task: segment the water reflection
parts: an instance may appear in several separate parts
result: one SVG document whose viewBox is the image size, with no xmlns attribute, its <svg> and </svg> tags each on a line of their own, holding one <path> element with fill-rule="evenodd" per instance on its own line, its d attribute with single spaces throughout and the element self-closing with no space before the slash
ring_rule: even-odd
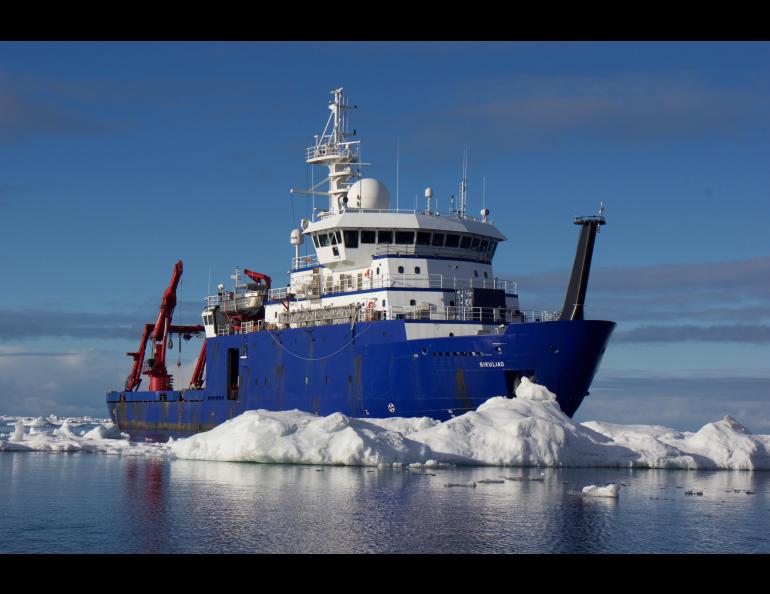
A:
<svg viewBox="0 0 770 594">
<path fill-rule="evenodd" d="M 9 537 L 0 540 L 0 552 L 244 552 L 566 552 L 571 553 L 640 552 L 770 552 L 770 473 L 576 469 L 508 469 L 479 467 L 413 471 L 401 468 L 321 467 L 153 459 L 94 455 L 62 455 L 7 453 L 0 455 L 0 499 L 8 503 L 0 520 L 0 531 Z M 586 498 L 578 494 L 584 485 L 623 483 L 620 499 Z M 538 479 L 543 471 L 543 481 L 506 481 L 500 484 L 484 484 L 477 481 L 515 475 Z M 443 486 L 476 480 L 476 488 Z"/>
<path fill-rule="evenodd" d="M 130 534 L 129 540 L 132 544 L 132 552 L 156 553 L 165 552 L 168 545 L 170 524 L 176 519 L 168 517 L 171 502 L 168 492 L 169 463 L 165 461 L 154 459 L 137 459 L 127 458 L 124 462 L 124 476 L 122 525 Z"/>
</svg>

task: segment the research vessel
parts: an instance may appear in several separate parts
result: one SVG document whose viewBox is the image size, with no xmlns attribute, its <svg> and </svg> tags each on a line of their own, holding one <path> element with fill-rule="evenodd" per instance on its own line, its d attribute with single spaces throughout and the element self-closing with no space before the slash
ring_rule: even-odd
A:
<svg viewBox="0 0 770 594">
<path fill-rule="evenodd" d="M 467 213 L 467 164 L 465 160 L 458 195 L 447 212 L 438 212 L 431 187 L 425 189 L 422 208 L 392 209 L 390 192 L 381 181 L 361 175 L 360 142 L 349 129 L 350 104 L 340 88 L 333 90 L 326 127 L 304 154 L 307 164 L 329 168 L 325 179 L 306 190 L 290 190 L 324 197 L 324 206 L 289 233 L 294 252 L 287 286 L 275 287 L 267 274 L 236 268 L 231 289 L 220 283 L 217 293 L 206 298 L 200 325 L 172 325 L 182 261 L 176 263 L 155 323 L 146 323 L 137 352 L 127 353 L 134 362 L 123 389 L 107 392 L 107 410 L 121 429 L 189 433 L 207 430 L 250 409 L 301 410 L 324 416 L 338 411 L 352 417 L 430 417 L 442 421 L 474 409 L 492 396 L 512 397 L 524 376 L 555 392 L 560 408 L 571 417 L 586 396 L 616 323 L 583 319 L 584 304 L 596 233 L 605 222 L 604 213 L 574 219 L 580 230 L 573 267 L 562 311 L 521 311 L 517 282 L 496 277 L 491 266 L 498 244 L 507 239 L 494 224 L 486 207 L 477 218 Z M 189 385 L 179 387 L 166 366 L 166 353 L 173 342 L 198 336 L 204 339 Z M 312 245 L 313 255 L 300 255 L 300 245 Z M 144 376 L 148 378 L 147 389 L 140 389 Z"/>
</svg>

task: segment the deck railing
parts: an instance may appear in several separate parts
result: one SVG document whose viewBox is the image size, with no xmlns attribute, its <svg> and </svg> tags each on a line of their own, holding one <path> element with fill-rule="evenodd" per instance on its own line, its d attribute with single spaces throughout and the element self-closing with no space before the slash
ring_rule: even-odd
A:
<svg viewBox="0 0 770 594">
<path fill-rule="evenodd" d="M 269 300 L 285 299 L 292 296 L 302 299 L 315 299 L 325 295 L 358 291 L 394 288 L 435 289 L 448 289 L 452 290 L 481 288 L 504 290 L 506 294 L 517 295 L 517 283 L 514 281 L 496 278 L 461 278 L 439 274 L 418 275 L 405 273 L 367 276 L 361 274 L 341 275 L 336 279 L 325 276 L 319 276 L 306 283 L 271 289 L 268 296 Z"/>
</svg>

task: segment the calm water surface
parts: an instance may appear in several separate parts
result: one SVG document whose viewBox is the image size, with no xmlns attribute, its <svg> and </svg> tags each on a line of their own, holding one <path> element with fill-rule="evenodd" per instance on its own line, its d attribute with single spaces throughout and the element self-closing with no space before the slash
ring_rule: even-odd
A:
<svg viewBox="0 0 770 594">
<path fill-rule="evenodd" d="M 271 465 L 136 458 L 83 453 L 67 454 L 4 452 L 0 454 L 0 552 L 71 553 L 249 553 L 253 552 L 346 553 L 370 552 L 505 553 L 739 553 L 770 552 L 770 472 L 711 472 L 587 469 L 545 470 L 545 481 L 478 484 L 476 488 L 446 488 L 444 484 L 510 476 L 539 476 L 543 469 L 470 467 L 430 470 L 435 476 L 414 473 L 408 469 Z M 586 498 L 576 494 L 585 484 L 624 483 L 619 499 Z M 703 496 L 685 495 L 686 490 L 703 491 Z"/>
</svg>

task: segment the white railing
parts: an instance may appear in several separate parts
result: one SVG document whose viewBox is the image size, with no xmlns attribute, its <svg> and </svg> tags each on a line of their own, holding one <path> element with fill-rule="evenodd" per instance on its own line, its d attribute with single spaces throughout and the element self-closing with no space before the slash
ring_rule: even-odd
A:
<svg viewBox="0 0 770 594">
<path fill-rule="evenodd" d="M 316 255 L 308 255 L 292 258 L 292 265 L 291 269 L 296 270 L 302 268 L 313 267 L 319 265 L 318 259 Z"/>
<path fill-rule="evenodd" d="M 505 308 L 424 305 L 406 306 L 392 306 L 378 309 L 352 305 L 297 310 L 280 313 L 278 323 L 267 323 L 263 320 L 244 322 L 240 327 L 220 326 L 216 335 L 245 334 L 267 330 L 276 330 L 289 327 L 290 325 L 311 326 L 358 322 L 368 322 L 388 320 L 456 322 L 475 322 L 485 325 L 500 325 L 512 323 L 533 323 L 555 321 L 559 320 L 559 312 L 540 310 L 530 310 L 519 312 Z"/>
<path fill-rule="evenodd" d="M 449 218 L 459 218 L 466 220 L 477 222 L 483 222 L 489 224 L 494 224 L 491 219 L 484 220 L 476 217 L 466 215 L 462 217 L 455 211 L 451 211 L 447 213 L 442 214 L 438 212 L 427 212 L 426 210 L 412 209 L 373 209 L 357 208 L 348 206 L 341 209 L 341 213 L 355 213 L 378 214 L 416 214 Z M 315 218 L 320 219 L 340 213 L 331 213 L 324 211 L 316 213 Z"/>
<path fill-rule="evenodd" d="M 342 157 L 349 158 L 354 157 L 359 158 L 359 141 L 346 142 L 335 144 L 331 143 L 331 137 L 328 135 L 321 138 L 318 144 L 306 148 L 306 160 L 316 159 L 330 157 Z"/>
<path fill-rule="evenodd" d="M 522 320 L 513 311 L 505 308 L 452 306 L 438 306 L 434 305 L 424 306 L 391 306 L 383 310 L 374 311 L 382 316 L 376 319 L 430 320 L 435 321 L 475 321 L 486 324 L 496 324 L 509 323 Z M 364 317 L 370 316 L 368 310 L 361 312 Z"/>
<path fill-rule="evenodd" d="M 524 317 L 523 322 L 541 322 L 556 321 L 560 320 L 561 312 L 556 311 L 538 310 L 525 310 L 521 312 Z"/>
<path fill-rule="evenodd" d="M 436 289 L 471 289 L 478 288 L 503 290 L 508 294 L 517 294 L 517 282 L 496 278 L 462 278 L 446 276 L 441 274 L 418 275 L 410 274 L 389 274 L 369 276 L 351 274 L 338 277 L 320 276 L 314 281 L 308 283 L 271 289 L 268 296 L 269 300 L 285 299 L 291 295 L 301 299 L 316 298 L 320 296 L 338 293 L 393 288 Z"/>
<path fill-rule="evenodd" d="M 404 244 L 376 244 L 374 256 L 392 256 L 396 257 L 401 255 L 450 258 L 467 259 L 483 262 L 490 262 L 491 258 L 488 250 L 483 252 L 469 248 L 434 246 L 428 245 Z"/>
</svg>

